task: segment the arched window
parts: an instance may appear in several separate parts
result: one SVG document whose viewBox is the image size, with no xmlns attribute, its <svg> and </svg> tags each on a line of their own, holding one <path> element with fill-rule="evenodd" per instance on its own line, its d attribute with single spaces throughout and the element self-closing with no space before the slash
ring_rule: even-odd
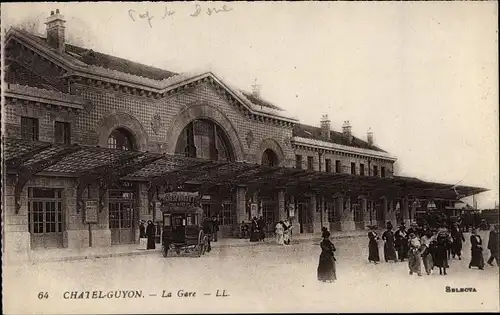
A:
<svg viewBox="0 0 500 315">
<path fill-rule="evenodd" d="M 278 160 L 277 156 L 274 152 L 274 151 L 270 149 L 266 149 L 263 153 L 262 157 L 261 164 L 267 166 L 277 166 L 278 164 Z"/>
<path fill-rule="evenodd" d="M 124 129 L 120 128 L 113 131 L 108 138 L 108 148 L 112 149 L 125 150 L 129 151 L 134 150 L 133 142 L 131 133 Z"/>
<path fill-rule="evenodd" d="M 189 123 L 182 131 L 178 139 L 175 152 L 178 154 L 183 154 L 183 156 L 200 158 L 209 160 L 230 161 L 234 161 L 234 154 L 228 138 L 224 130 L 211 120 L 203 119 L 198 119 Z"/>
</svg>

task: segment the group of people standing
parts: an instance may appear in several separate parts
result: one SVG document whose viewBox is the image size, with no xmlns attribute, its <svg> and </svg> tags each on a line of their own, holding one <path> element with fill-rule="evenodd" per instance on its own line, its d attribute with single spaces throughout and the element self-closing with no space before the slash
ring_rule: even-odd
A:
<svg viewBox="0 0 500 315">
<path fill-rule="evenodd" d="M 405 226 L 401 225 L 397 231 L 393 233 L 393 227 L 391 222 L 386 223 L 387 230 L 383 233 L 381 238 L 384 242 L 384 258 L 386 262 L 391 261 L 403 261 L 408 258 L 409 274 L 411 275 L 415 273 L 420 277 L 422 274 L 422 264 L 427 275 L 430 275 L 434 267 L 439 268 L 440 275 L 447 275 L 446 271 L 449 267 L 449 257 L 461 259 L 463 242 L 465 242 L 465 238 L 459 225 L 455 223 L 449 232 L 444 226 L 436 230 L 432 230 L 425 226 L 419 229 L 415 223 L 407 231 Z M 470 238 L 471 246 L 471 260 L 468 268 L 477 267 L 484 270 L 483 248 L 481 236 L 477 234 L 476 229 L 472 229 Z M 380 261 L 378 241 L 380 238 L 376 230 L 378 226 L 369 226 L 370 230 L 368 234 L 369 240 L 369 254 L 368 260 L 376 264 Z M 488 247 L 491 252 L 491 256 L 488 262 L 491 266 L 494 259 L 498 263 L 498 225 L 495 225 L 494 230 L 490 232 L 489 242 Z"/>
<path fill-rule="evenodd" d="M 291 243 L 291 236 L 292 226 L 289 220 L 287 219 L 283 221 L 279 221 L 275 226 L 276 241 L 278 245 L 290 245 Z"/>
<path fill-rule="evenodd" d="M 265 222 L 262 216 L 260 216 L 258 220 L 257 217 L 253 217 L 252 222 L 251 220 L 250 235 L 250 242 L 255 242 L 264 241 L 265 239 L 265 233 L 266 231 Z"/>
</svg>

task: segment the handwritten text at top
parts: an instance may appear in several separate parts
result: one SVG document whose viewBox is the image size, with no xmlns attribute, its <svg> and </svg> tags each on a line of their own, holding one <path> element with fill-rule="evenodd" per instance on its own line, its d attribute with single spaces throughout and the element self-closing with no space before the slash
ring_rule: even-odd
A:
<svg viewBox="0 0 500 315">
<path fill-rule="evenodd" d="M 191 17 L 197 17 L 201 15 L 205 15 L 210 16 L 217 14 L 228 12 L 234 10 L 225 4 L 219 7 L 204 7 L 200 4 L 196 4 L 189 15 Z M 129 17 L 134 21 L 146 20 L 151 29 L 152 27 L 152 20 L 156 17 L 147 10 L 141 13 L 129 8 L 128 13 Z M 165 6 L 164 10 L 158 18 L 163 20 L 171 16 L 173 16 L 177 13 Z"/>
</svg>

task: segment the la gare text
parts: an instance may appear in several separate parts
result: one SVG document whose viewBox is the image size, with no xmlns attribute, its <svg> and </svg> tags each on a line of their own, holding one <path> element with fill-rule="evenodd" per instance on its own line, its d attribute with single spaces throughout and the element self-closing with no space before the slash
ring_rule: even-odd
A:
<svg viewBox="0 0 500 315">
<path fill-rule="evenodd" d="M 229 295 L 226 290 L 217 289 L 215 293 L 210 292 L 206 292 L 199 294 L 194 291 L 189 291 L 181 289 L 176 291 L 163 290 L 160 294 L 154 293 L 149 293 L 145 294 L 142 290 L 119 290 L 105 291 L 101 290 L 91 291 L 66 291 L 62 294 L 64 299 L 133 299 L 149 297 L 172 298 L 195 298 L 201 296 L 228 297 Z"/>
</svg>

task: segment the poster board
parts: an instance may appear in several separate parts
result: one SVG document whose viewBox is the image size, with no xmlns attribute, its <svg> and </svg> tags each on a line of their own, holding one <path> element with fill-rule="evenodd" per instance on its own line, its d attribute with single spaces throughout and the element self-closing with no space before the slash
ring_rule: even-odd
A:
<svg viewBox="0 0 500 315">
<path fill-rule="evenodd" d="M 98 221 L 98 204 L 97 200 L 87 200 L 85 203 L 85 223 L 89 224 L 90 223 L 97 223 Z"/>
</svg>

